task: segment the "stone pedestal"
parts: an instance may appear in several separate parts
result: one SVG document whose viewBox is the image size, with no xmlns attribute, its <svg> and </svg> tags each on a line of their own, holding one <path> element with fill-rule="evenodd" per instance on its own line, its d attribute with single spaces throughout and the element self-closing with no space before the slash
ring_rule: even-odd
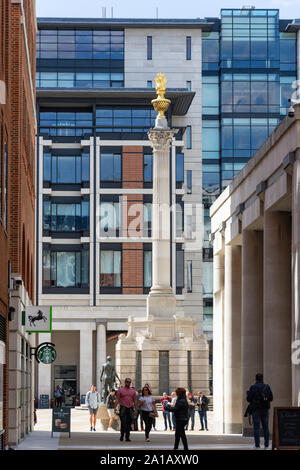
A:
<svg viewBox="0 0 300 470">
<path fill-rule="evenodd" d="M 107 408 L 105 404 L 101 404 L 99 408 L 97 416 L 97 420 L 99 420 L 101 424 L 102 428 L 103 431 L 107 431 L 109 426 L 110 417 Z M 115 418 L 113 422 L 113 429 L 119 431 L 120 427 L 120 420 L 119 418 Z"/>
<path fill-rule="evenodd" d="M 196 336 L 196 322 L 192 319 L 175 316 L 170 319 L 156 318 L 151 316 L 143 318 L 129 318 L 127 335 L 120 335 L 116 348 L 116 367 L 122 381 L 127 377 L 131 378 L 136 385 L 136 352 L 141 350 L 142 360 L 142 385 L 149 382 L 153 394 L 159 396 L 164 391 L 160 389 L 159 376 L 159 351 L 169 351 L 169 389 L 164 392 L 170 393 L 178 387 L 190 388 L 193 393 L 200 391 L 209 395 L 208 370 L 208 345 L 204 336 Z M 190 377 L 188 370 L 188 354 L 191 358 Z"/>
</svg>

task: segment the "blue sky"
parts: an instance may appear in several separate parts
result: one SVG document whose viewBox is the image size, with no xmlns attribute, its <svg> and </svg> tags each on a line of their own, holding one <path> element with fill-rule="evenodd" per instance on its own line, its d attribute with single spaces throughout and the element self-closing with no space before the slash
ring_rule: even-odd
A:
<svg viewBox="0 0 300 470">
<path fill-rule="evenodd" d="M 102 17 L 102 7 L 107 5 L 107 17 L 110 17 L 111 7 L 114 9 L 114 17 L 125 18 L 155 18 L 156 14 L 156 8 L 158 6 L 159 18 L 193 18 L 209 16 L 219 16 L 220 8 L 239 8 L 243 5 L 252 5 L 258 8 L 276 8 L 280 9 L 280 18 L 284 19 L 295 18 L 300 18 L 300 0 L 214 0 L 211 2 L 205 0 L 165 0 L 161 1 L 157 0 L 49 0 L 36 0 L 37 17 Z"/>
</svg>

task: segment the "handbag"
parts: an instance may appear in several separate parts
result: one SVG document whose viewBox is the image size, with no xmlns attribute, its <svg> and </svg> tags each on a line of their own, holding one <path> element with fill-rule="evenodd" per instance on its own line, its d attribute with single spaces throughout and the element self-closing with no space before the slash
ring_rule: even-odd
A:
<svg viewBox="0 0 300 470">
<path fill-rule="evenodd" d="M 250 403 L 247 407 L 247 408 L 245 412 L 244 417 L 247 418 L 248 416 L 249 424 L 250 425 L 252 426 L 253 422 L 252 413 L 253 415 L 253 408 L 251 404 Z"/>
<path fill-rule="evenodd" d="M 153 419 L 158 417 L 158 415 L 157 411 L 154 411 L 152 406 L 152 410 L 153 411 L 149 412 L 149 417 Z"/>
</svg>

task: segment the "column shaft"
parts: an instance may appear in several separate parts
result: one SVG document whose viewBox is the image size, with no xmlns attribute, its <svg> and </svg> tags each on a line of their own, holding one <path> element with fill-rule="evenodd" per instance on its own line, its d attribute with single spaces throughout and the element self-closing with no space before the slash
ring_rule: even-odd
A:
<svg viewBox="0 0 300 470">
<path fill-rule="evenodd" d="M 255 381 L 255 375 L 263 370 L 263 231 L 244 230 L 242 234 L 242 333 L 242 386 L 243 410 L 247 408 L 246 394 L 250 387 Z M 243 429 L 243 435 L 252 435 L 252 426 L 249 425 L 249 420 L 244 418 Z"/>
<path fill-rule="evenodd" d="M 300 159 L 299 156 L 294 165 L 293 178 L 293 200 L 292 213 L 293 217 L 292 236 L 292 342 L 292 350 L 293 354 L 292 359 L 292 400 L 293 406 L 300 406 Z M 298 32 L 299 38 L 300 40 L 300 33 Z"/>
<path fill-rule="evenodd" d="M 169 163 L 170 159 L 169 149 L 161 151 L 154 148 L 153 151 L 153 191 L 152 214 L 152 228 L 153 250 L 153 258 L 155 261 L 153 264 L 153 277 L 152 284 L 153 288 L 161 288 L 170 289 L 170 167 Z"/>
<path fill-rule="evenodd" d="M 224 303 L 224 429 L 225 433 L 241 433 L 242 429 L 242 392 L 241 369 L 241 247 L 225 245 L 225 280 Z"/>
<path fill-rule="evenodd" d="M 281 212 L 266 212 L 264 218 L 264 319 L 263 323 L 264 337 L 264 378 L 265 382 L 270 384 L 274 394 L 274 406 L 291 406 L 291 218 L 289 213 Z"/>
<path fill-rule="evenodd" d="M 147 299 L 147 315 L 158 317 L 170 317 L 176 313 L 176 298 L 171 288 L 171 263 L 170 240 L 171 236 L 170 231 L 170 146 L 173 135 L 173 131 L 169 129 L 163 130 L 153 128 L 148 134 L 153 150 L 153 192 L 152 215 L 152 286 Z"/>
<path fill-rule="evenodd" d="M 223 354 L 223 327 L 224 305 L 224 254 L 214 255 L 214 260 L 213 264 L 214 272 L 213 280 L 214 286 L 214 298 L 213 303 L 214 307 L 213 322 L 213 386 L 214 404 L 213 408 L 214 420 L 214 431 L 218 433 L 223 433 L 224 429 L 224 394 L 223 373 L 224 375 L 223 362 L 224 359 Z"/>
<path fill-rule="evenodd" d="M 86 394 L 91 387 L 93 379 L 93 373 L 92 375 L 93 367 L 93 339 L 92 330 L 88 324 L 85 328 L 84 325 L 80 331 L 80 395 Z"/>
<path fill-rule="evenodd" d="M 97 350 L 96 355 L 97 359 L 96 366 L 97 367 L 96 374 L 96 380 L 97 390 L 102 393 L 102 388 L 100 380 L 101 373 L 103 364 L 106 362 L 106 328 L 104 324 L 97 324 Z"/>
</svg>

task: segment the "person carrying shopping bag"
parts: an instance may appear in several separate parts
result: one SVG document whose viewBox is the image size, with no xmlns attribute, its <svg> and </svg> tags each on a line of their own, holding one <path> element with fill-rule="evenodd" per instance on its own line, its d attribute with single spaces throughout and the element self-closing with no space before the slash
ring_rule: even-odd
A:
<svg viewBox="0 0 300 470">
<path fill-rule="evenodd" d="M 142 390 L 142 395 L 139 400 L 139 408 L 142 412 L 142 417 L 145 424 L 145 439 L 147 442 L 151 441 L 149 437 L 153 422 L 153 418 L 158 417 L 155 399 L 152 395 L 151 391 L 146 385 Z"/>
</svg>

